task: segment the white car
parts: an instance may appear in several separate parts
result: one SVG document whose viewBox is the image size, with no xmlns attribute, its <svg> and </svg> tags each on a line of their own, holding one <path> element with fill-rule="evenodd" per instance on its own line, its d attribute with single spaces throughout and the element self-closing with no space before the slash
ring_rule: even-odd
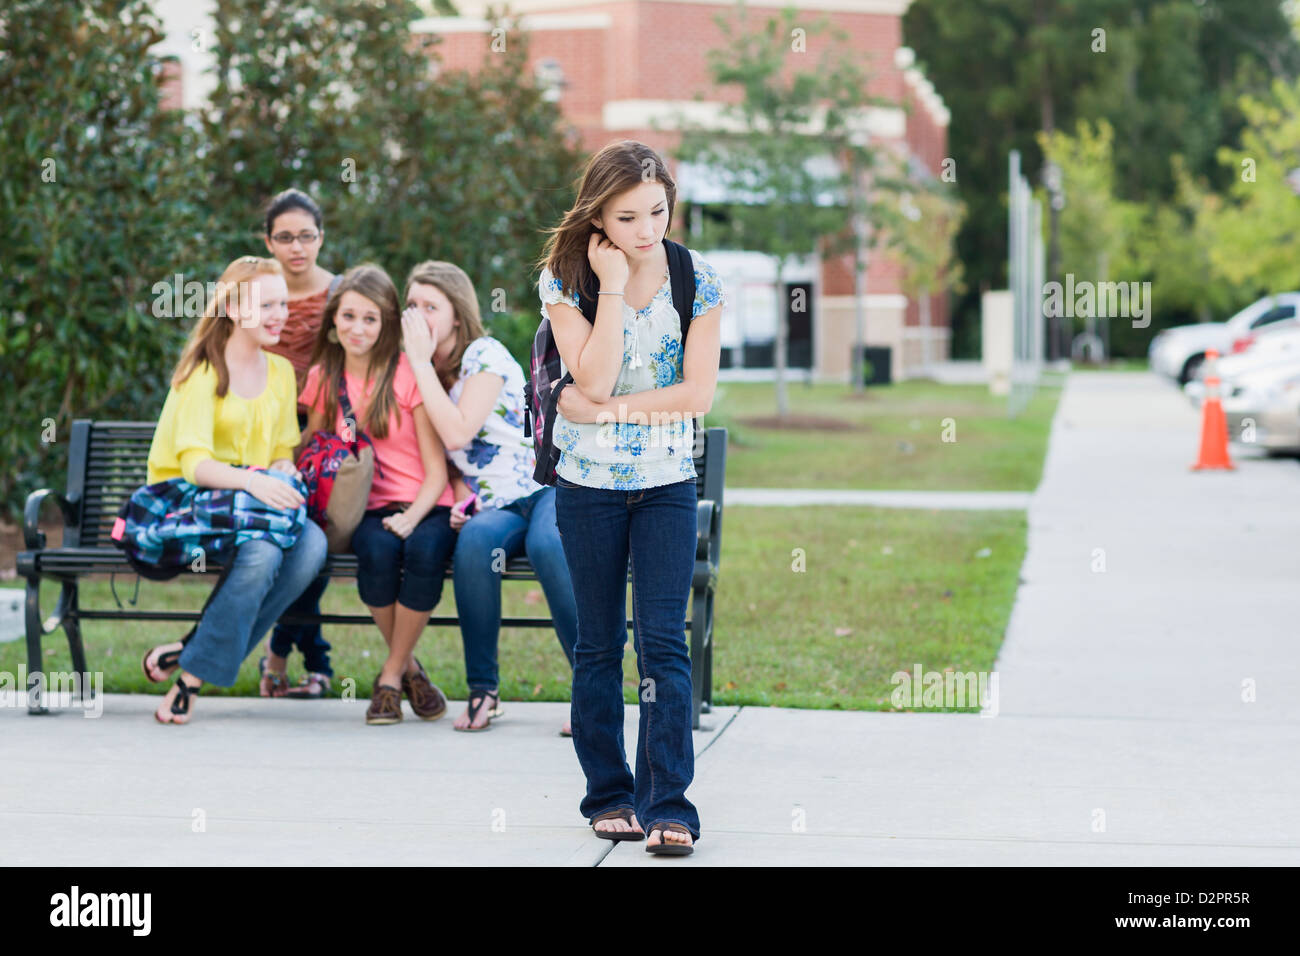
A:
<svg viewBox="0 0 1300 956">
<path fill-rule="evenodd" d="M 1223 402 L 1230 440 L 1246 447 L 1259 447 L 1275 454 L 1300 452 L 1300 362 L 1293 361 L 1289 364 L 1252 372 L 1224 393 Z"/>
<path fill-rule="evenodd" d="M 1222 355 L 1231 354 L 1233 343 L 1270 324 L 1296 318 L 1300 299 L 1300 292 L 1286 292 L 1262 298 L 1239 312 L 1223 323 L 1202 323 L 1169 328 L 1157 334 L 1149 347 L 1148 356 L 1153 370 L 1185 384 L 1194 377 L 1208 349 L 1215 349 Z"/>
<path fill-rule="evenodd" d="M 1242 378 L 1257 371 L 1274 368 L 1289 364 L 1300 364 L 1300 321 L 1292 320 L 1271 324 L 1237 342 L 1243 350 L 1221 357 L 1217 363 L 1217 370 L 1223 386 L 1221 394 Z M 1184 385 L 1184 391 L 1193 406 L 1199 408 L 1205 393 L 1204 380 L 1209 366 L 1203 363 L 1198 368 L 1195 379 Z"/>
</svg>

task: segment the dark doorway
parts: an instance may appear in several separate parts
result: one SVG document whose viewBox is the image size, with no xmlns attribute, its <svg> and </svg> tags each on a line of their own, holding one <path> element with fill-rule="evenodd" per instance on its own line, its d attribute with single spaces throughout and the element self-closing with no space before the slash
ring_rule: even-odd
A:
<svg viewBox="0 0 1300 956">
<path fill-rule="evenodd" d="M 813 289 L 810 282 L 786 283 L 787 293 L 785 300 L 785 307 L 787 311 L 788 336 L 787 363 L 790 368 L 811 369 L 813 364 L 813 343 L 812 329 Z"/>
</svg>

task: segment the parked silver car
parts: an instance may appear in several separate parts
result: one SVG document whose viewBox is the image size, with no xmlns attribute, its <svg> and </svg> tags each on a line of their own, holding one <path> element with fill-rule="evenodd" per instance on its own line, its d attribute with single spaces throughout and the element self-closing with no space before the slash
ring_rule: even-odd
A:
<svg viewBox="0 0 1300 956">
<path fill-rule="evenodd" d="M 1222 402 L 1227 420 L 1230 441 L 1243 446 L 1262 448 L 1273 454 L 1300 454 L 1300 361 L 1286 365 L 1268 367 L 1243 375 L 1224 391 Z"/>
</svg>

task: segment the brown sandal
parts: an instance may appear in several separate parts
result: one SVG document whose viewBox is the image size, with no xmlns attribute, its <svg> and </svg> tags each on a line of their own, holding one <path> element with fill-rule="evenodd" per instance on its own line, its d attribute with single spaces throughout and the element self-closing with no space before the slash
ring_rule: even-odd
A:
<svg viewBox="0 0 1300 956">
<path fill-rule="evenodd" d="M 649 832 L 661 831 L 661 839 L 659 843 L 646 846 L 646 852 L 661 855 L 689 855 L 693 853 L 694 844 L 667 843 L 664 839 L 663 832 L 669 830 L 687 835 L 694 841 L 694 837 L 686 826 L 678 823 L 661 822 L 654 823 Z"/>
<path fill-rule="evenodd" d="M 616 830 L 600 830 L 595 828 L 595 824 L 604 820 L 621 819 L 631 825 L 634 815 L 634 811 L 628 808 L 620 808 L 615 810 L 607 811 L 592 818 L 590 823 L 598 838 L 617 842 L 626 841 L 639 841 L 645 839 L 646 835 L 643 830 L 620 831 Z"/>
</svg>

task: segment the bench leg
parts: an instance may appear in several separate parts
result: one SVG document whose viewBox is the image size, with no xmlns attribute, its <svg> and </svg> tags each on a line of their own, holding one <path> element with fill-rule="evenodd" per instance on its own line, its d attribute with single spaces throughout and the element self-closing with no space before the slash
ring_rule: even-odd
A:
<svg viewBox="0 0 1300 956">
<path fill-rule="evenodd" d="M 93 687 L 87 667 L 84 647 L 77 612 L 79 594 L 74 584 L 71 594 L 65 603 L 63 626 L 67 637 L 72 667 L 77 676 L 79 701 L 93 700 Z"/>
<path fill-rule="evenodd" d="M 48 683 L 45 676 L 42 652 L 42 637 L 63 626 L 68 639 L 73 666 L 81 675 L 79 693 L 84 698 L 87 679 L 84 649 L 76 616 L 78 585 L 74 582 L 62 582 L 60 597 L 54 613 L 48 622 L 42 620 L 40 612 L 40 577 L 27 577 L 25 616 L 27 655 L 27 687 L 29 715 L 49 714 L 46 698 Z"/>
<path fill-rule="evenodd" d="M 705 643 L 705 614 L 708 602 L 707 595 L 703 589 L 697 588 L 693 590 L 692 605 L 691 642 L 692 694 L 692 730 L 699 730 L 703 696 L 706 692 L 708 678 L 705 663 L 707 651 Z"/>
<path fill-rule="evenodd" d="M 49 713 L 43 698 L 44 681 L 41 647 L 41 641 L 44 631 L 39 608 L 39 578 L 28 577 L 27 581 L 25 609 L 27 660 L 27 698 L 29 715 L 37 715 Z"/>
<path fill-rule="evenodd" d="M 713 652 L 714 648 L 713 633 L 714 607 L 714 592 L 710 590 L 706 595 L 705 601 L 704 644 L 704 672 L 702 694 L 702 711 L 710 714 L 712 710 L 713 672 Z"/>
</svg>

